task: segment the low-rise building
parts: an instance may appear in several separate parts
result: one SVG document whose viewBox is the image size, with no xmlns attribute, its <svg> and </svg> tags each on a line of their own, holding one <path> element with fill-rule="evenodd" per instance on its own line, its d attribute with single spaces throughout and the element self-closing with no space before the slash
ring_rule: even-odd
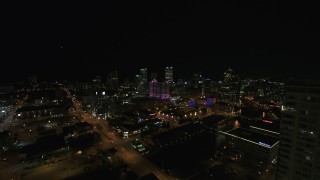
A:
<svg viewBox="0 0 320 180">
<path fill-rule="evenodd" d="M 227 132 L 220 132 L 225 135 L 226 145 L 229 149 L 234 149 L 241 152 L 246 156 L 258 161 L 258 162 L 262 162 L 268 165 L 274 160 L 277 158 L 277 155 L 279 147 L 279 138 L 265 134 L 261 132 L 257 132 L 251 129 L 240 128 L 236 128 Z"/>
</svg>

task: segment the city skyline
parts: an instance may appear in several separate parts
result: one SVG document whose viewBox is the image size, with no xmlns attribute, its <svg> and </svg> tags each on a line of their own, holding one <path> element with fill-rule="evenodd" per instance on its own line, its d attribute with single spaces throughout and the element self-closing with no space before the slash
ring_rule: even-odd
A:
<svg viewBox="0 0 320 180">
<path fill-rule="evenodd" d="M 125 81 L 134 82 L 137 75 L 139 75 L 141 69 L 147 69 L 146 75 L 148 84 L 153 79 L 162 81 L 166 79 L 166 71 L 167 66 L 160 66 L 156 68 L 148 68 L 145 66 L 134 69 L 133 68 L 129 71 L 121 69 L 116 69 L 101 71 L 97 71 L 87 72 L 84 74 L 78 74 L 72 71 L 68 72 L 64 72 L 61 74 L 47 74 L 44 70 L 41 72 L 26 73 L 24 74 L 20 72 L 21 74 L 2 79 L 1 83 L 6 83 L 25 82 L 30 81 L 35 78 L 37 82 L 41 83 L 42 82 L 69 81 L 71 82 L 74 81 L 91 82 L 98 78 L 103 82 L 101 83 L 106 83 L 111 73 L 117 72 L 118 76 L 118 80 L 122 85 Z M 248 74 L 236 68 L 235 69 L 230 66 L 218 69 L 214 72 L 202 71 L 197 69 L 192 66 L 177 68 L 170 66 L 173 70 L 174 74 L 173 81 L 176 83 L 181 80 L 185 81 L 189 81 L 196 75 L 201 75 L 203 79 L 209 79 L 215 81 L 224 81 L 224 73 L 229 69 L 242 80 L 249 79 L 269 79 L 272 81 L 278 81 L 283 82 L 292 79 L 305 79 L 316 80 L 320 77 L 316 75 L 317 71 L 314 71 L 313 74 L 309 72 L 304 75 L 298 74 L 281 74 L 281 76 L 274 74 L 263 73 L 259 72 Z M 276 72 L 274 69 L 270 73 Z M 189 72 L 185 71 L 189 68 Z M 162 69 L 159 67 L 163 67 Z M 57 73 L 61 73 L 60 71 Z"/>
<path fill-rule="evenodd" d="M 318 6 L 311 2 L 245 1 L 230 0 L 226 1 L 133 1 L 129 2 L 111 0 L 102 2 L 40 2 L 16 2 L 3 5 L 1 49 L 0 94 L 0 179 L 128 179 L 132 180 L 153 179 L 165 180 L 182 179 L 194 180 L 203 179 L 255 179 L 259 180 L 320 179 L 320 131 L 319 127 L 320 109 L 320 80 L 318 42 L 320 28 L 316 14 Z"/>
<path fill-rule="evenodd" d="M 34 74 L 46 80 L 91 80 L 95 75 L 106 76 L 110 71 L 117 70 L 122 79 L 133 79 L 138 69 L 146 67 L 152 72 L 162 73 L 163 69 L 169 65 L 175 68 L 175 79 L 189 77 L 195 72 L 201 72 L 210 78 L 217 79 L 222 78 L 223 71 L 229 67 L 233 69 L 243 77 L 274 77 L 278 78 L 287 77 L 320 77 L 316 62 L 319 56 L 316 52 L 316 33 L 319 29 L 316 25 L 317 20 L 313 15 L 312 6 L 307 7 L 303 4 L 284 4 L 271 1 L 242 4 L 235 2 L 199 2 L 169 3 L 133 2 L 125 4 L 110 1 L 102 4 L 50 4 L 37 5 L 29 3 L 12 6 L 8 6 L 5 27 L 6 36 L 3 41 L 6 46 L 2 58 L 10 68 L 6 68 L 1 71 L 2 81 L 7 82 L 19 80 L 26 80 L 28 75 Z"/>
</svg>

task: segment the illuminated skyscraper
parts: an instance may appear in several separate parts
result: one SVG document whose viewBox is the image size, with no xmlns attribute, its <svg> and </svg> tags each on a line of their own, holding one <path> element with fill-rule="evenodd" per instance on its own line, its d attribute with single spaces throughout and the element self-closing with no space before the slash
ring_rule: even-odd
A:
<svg viewBox="0 0 320 180">
<path fill-rule="evenodd" d="M 224 73 L 224 81 L 223 85 L 220 89 L 220 93 L 222 98 L 228 99 L 230 101 L 237 102 L 240 96 L 240 77 L 236 74 L 235 74 L 231 68 L 228 68 Z"/>
<path fill-rule="evenodd" d="M 228 68 L 224 73 L 224 82 L 227 83 L 231 82 L 233 79 L 234 73 L 233 75 L 233 70 L 230 68 Z"/>
<path fill-rule="evenodd" d="M 156 79 L 153 79 L 149 84 L 149 97 L 157 97 L 158 99 L 159 94 L 160 94 L 158 86 L 158 83 Z"/>
<path fill-rule="evenodd" d="M 166 67 L 165 70 L 165 80 L 169 82 L 171 84 L 173 81 L 173 68 L 171 67 Z"/>
<path fill-rule="evenodd" d="M 159 82 L 155 79 L 153 79 L 149 84 L 149 97 L 152 97 L 162 99 L 169 99 L 170 97 L 170 90 L 168 81 L 163 82 Z"/>
<path fill-rule="evenodd" d="M 141 70 L 140 68 L 140 73 L 141 79 L 143 82 L 143 83 L 147 84 L 147 68 L 142 68 Z"/>
<path fill-rule="evenodd" d="M 147 79 L 147 68 L 142 68 L 141 70 L 140 68 L 140 72 L 137 76 L 136 74 L 135 84 L 136 82 L 136 95 L 139 96 L 147 96 L 148 92 L 147 94 L 148 89 L 146 88 L 148 88 Z"/>
<path fill-rule="evenodd" d="M 280 147 L 278 159 L 278 164 L 277 179 L 281 180 L 284 179 L 308 179 L 313 180 L 320 179 L 320 82 L 295 81 L 297 82 L 288 82 L 285 89 L 286 95 L 285 102 L 282 108 L 282 114 L 280 130 Z"/>
</svg>

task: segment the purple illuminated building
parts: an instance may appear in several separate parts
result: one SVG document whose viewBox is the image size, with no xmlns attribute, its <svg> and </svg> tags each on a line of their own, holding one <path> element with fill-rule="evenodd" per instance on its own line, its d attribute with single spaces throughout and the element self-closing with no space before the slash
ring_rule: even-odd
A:
<svg viewBox="0 0 320 180">
<path fill-rule="evenodd" d="M 163 82 L 159 82 L 155 79 L 153 79 L 149 84 L 149 97 L 151 97 L 161 99 L 169 99 L 170 97 L 170 91 L 169 82 L 167 81 Z"/>
</svg>

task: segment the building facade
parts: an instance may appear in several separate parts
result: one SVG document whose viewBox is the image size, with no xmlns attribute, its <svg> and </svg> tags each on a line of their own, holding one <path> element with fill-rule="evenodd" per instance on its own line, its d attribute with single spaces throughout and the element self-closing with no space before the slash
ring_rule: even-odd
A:
<svg viewBox="0 0 320 180">
<path fill-rule="evenodd" d="M 280 144 L 278 164 L 277 175 L 277 179 L 309 179 L 313 180 L 320 179 L 320 124 L 320 82 L 304 81 L 291 81 L 286 84 L 285 91 L 286 95 L 284 104 L 282 108 L 282 114 L 280 130 Z"/>
</svg>

